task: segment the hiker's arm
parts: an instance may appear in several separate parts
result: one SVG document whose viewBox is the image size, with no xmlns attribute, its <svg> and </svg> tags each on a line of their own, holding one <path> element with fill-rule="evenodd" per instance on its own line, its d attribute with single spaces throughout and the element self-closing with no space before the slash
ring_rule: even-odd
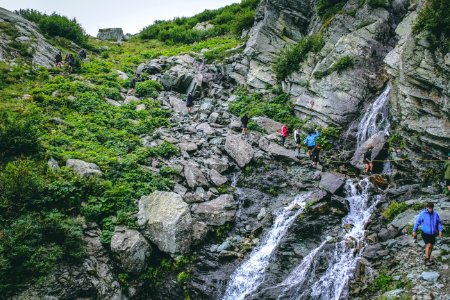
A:
<svg viewBox="0 0 450 300">
<path fill-rule="evenodd" d="M 421 215 L 419 215 L 417 219 L 415 224 L 414 225 L 413 230 L 413 234 L 414 238 L 416 236 L 416 232 L 418 228 L 419 225 L 422 224 L 423 220 Z"/>
<path fill-rule="evenodd" d="M 442 237 L 442 233 L 444 229 L 442 223 L 442 222 L 439 216 L 437 216 L 437 222 L 439 234 L 439 237 Z"/>
<path fill-rule="evenodd" d="M 316 128 L 315 136 L 318 137 L 320 136 L 320 134 L 318 130 Z"/>
</svg>

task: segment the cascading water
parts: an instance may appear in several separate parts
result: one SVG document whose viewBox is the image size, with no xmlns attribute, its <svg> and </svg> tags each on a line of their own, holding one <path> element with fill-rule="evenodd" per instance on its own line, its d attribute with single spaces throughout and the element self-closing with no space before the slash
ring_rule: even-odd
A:
<svg viewBox="0 0 450 300">
<path fill-rule="evenodd" d="M 342 222 L 342 236 L 341 240 L 335 244 L 334 251 L 331 255 L 330 264 L 326 272 L 319 277 L 315 275 L 314 265 L 316 264 L 316 257 L 322 250 L 327 241 L 325 241 L 318 247 L 312 251 L 303 260 L 279 286 L 284 287 L 281 294 L 278 299 L 322 299 L 327 300 L 331 299 L 338 300 L 345 293 L 349 282 L 353 275 L 357 263 L 360 258 L 363 245 L 364 235 L 364 227 L 371 215 L 374 208 L 379 200 L 380 196 L 371 196 L 369 192 L 372 186 L 368 179 L 364 179 L 356 184 L 349 179 L 346 184 L 347 200 L 349 204 L 349 212 Z M 351 226 L 351 229 L 346 232 L 346 228 Z"/>
<path fill-rule="evenodd" d="M 227 286 L 223 300 L 241 300 L 256 290 L 264 280 L 265 270 L 269 263 L 278 245 L 288 229 L 305 208 L 306 201 L 312 193 L 307 193 L 298 196 L 286 207 L 282 207 L 275 212 L 276 217 L 274 223 L 269 231 L 264 235 L 260 244 L 251 253 L 248 258 L 232 275 Z"/>
<path fill-rule="evenodd" d="M 390 92 L 390 88 L 389 83 L 385 89 L 370 107 L 366 112 L 362 118 L 358 126 L 357 137 L 357 146 L 359 147 L 371 136 L 376 133 L 380 131 L 384 131 L 387 136 L 390 125 L 388 118 L 388 104 Z"/>
</svg>

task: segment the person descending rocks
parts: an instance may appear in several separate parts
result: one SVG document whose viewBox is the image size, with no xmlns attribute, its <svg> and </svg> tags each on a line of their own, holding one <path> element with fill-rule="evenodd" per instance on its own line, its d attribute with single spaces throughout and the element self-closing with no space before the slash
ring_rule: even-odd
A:
<svg viewBox="0 0 450 300">
<path fill-rule="evenodd" d="M 311 130 L 308 134 L 304 141 L 304 142 L 307 147 L 308 151 L 308 155 L 311 156 L 312 150 L 315 148 L 316 144 L 316 140 L 320 135 L 317 129 L 315 132 L 315 133 Z"/>
<path fill-rule="evenodd" d="M 363 156 L 364 172 L 368 174 L 371 174 L 373 168 L 372 155 L 373 145 L 369 144 L 367 149 Z"/>
<path fill-rule="evenodd" d="M 74 64 L 74 58 L 72 54 L 67 54 L 66 56 L 66 60 L 69 73 L 72 73 Z"/>
<path fill-rule="evenodd" d="M 283 124 L 281 128 L 281 145 L 284 146 L 285 141 L 288 136 L 288 130 L 285 124 Z"/>
<path fill-rule="evenodd" d="M 418 216 L 413 228 L 412 236 L 416 239 L 418 227 L 420 226 L 422 231 L 421 235 L 425 244 L 425 265 L 431 265 L 435 262 L 431 259 L 431 255 L 434 245 L 436 241 L 436 233 L 438 232 L 440 238 L 442 238 L 443 231 L 444 229 L 440 218 L 437 212 L 434 211 L 434 203 L 429 202 L 426 207 Z"/>
<path fill-rule="evenodd" d="M 62 65 L 62 54 L 60 50 L 56 55 L 55 58 L 55 66 L 57 67 L 61 67 Z"/>
<path fill-rule="evenodd" d="M 300 130 L 298 127 L 296 130 L 295 128 L 294 134 L 294 138 L 296 146 L 297 152 L 299 155 L 300 151 L 301 142 L 300 139 Z"/>
<path fill-rule="evenodd" d="M 248 114 L 243 114 L 245 115 L 241 118 L 242 128 L 242 134 L 243 136 L 248 134 L 248 125 L 249 119 L 247 115 Z"/>
<path fill-rule="evenodd" d="M 445 178 L 448 191 L 449 193 L 450 191 L 450 151 L 448 154 L 448 159 L 446 163 L 445 164 Z"/>
<path fill-rule="evenodd" d="M 315 167 L 317 167 L 320 162 L 320 160 L 319 156 L 321 148 L 320 144 L 316 144 L 316 145 L 312 151 L 311 154 L 312 165 Z"/>
<path fill-rule="evenodd" d="M 86 59 L 87 55 L 87 53 L 85 49 L 81 49 L 78 53 L 79 56 L 81 60 L 82 60 Z"/>
<path fill-rule="evenodd" d="M 191 92 L 189 92 L 186 99 L 186 106 L 189 114 L 190 113 L 192 112 L 192 109 L 194 105 L 193 96 Z"/>
<path fill-rule="evenodd" d="M 137 78 L 133 77 L 130 82 L 130 89 L 128 93 L 128 95 L 133 95 L 135 93 L 136 79 Z"/>
</svg>

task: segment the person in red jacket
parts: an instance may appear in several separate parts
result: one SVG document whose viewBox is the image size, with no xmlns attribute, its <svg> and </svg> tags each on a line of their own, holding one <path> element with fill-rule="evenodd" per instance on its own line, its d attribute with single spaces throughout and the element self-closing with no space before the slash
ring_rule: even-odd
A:
<svg viewBox="0 0 450 300">
<path fill-rule="evenodd" d="M 288 132 L 287 128 L 285 124 L 283 124 L 281 128 L 281 145 L 284 146 L 285 141 L 288 136 Z"/>
</svg>

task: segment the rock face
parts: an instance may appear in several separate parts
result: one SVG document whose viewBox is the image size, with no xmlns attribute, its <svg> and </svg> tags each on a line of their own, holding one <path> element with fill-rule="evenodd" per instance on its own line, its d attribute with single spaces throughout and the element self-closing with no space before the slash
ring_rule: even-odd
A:
<svg viewBox="0 0 450 300">
<path fill-rule="evenodd" d="M 89 163 L 82 160 L 74 159 L 68 159 L 66 163 L 66 166 L 73 169 L 78 175 L 85 177 L 92 176 L 101 175 L 102 173 L 100 169 L 97 165 L 93 163 Z"/>
<path fill-rule="evenodd" d="M 180 195 L 170 192 L 161 192 L 157 191 L 148 196 L 142 197 L 139 201 L 139 211 L 137 215 L 137 223 L 142 228 L 144 236 L 157 246 L 162 251 L 171 254 L 176 254 L 185 253 L 190 249 L 192 230 L 192 220 L 188 205 L 182 199 Z"/>
<path fill-rule="evenodd" d="M 120 262 L 120 267 L 127 272 L 137 274 L 141 273 L 147 267 L 147 260 L 151 253 L 151 246 L 139 232 L 122 226 L 117 226 L 111 240 L 111 250 Z"/>
<path fill-rule="evenodd" d="M 227 135 L 225 142 L 225 150 L 236 162 L 240 168 L 245 166 L 252 160 L 254 152 L 251 145 L 246 142 L 236 135 Z"/>
<path fill-rule="evenodd" d="M 0 61 L 22 57 L 22 55 L 10 42 L 15 41 L 27 47 L 27 54 L 31 59 L 32 63 L 44 66 L 48 68 L 52 67 L 55 63 L 54 58 L 58 50 L 48 43 L 41 33 L 39 33 L 36 25 L 16 14 L 0 7 L 0 20 L 13 29 L 10 31 L 6 31 L 0 30 Z M 13 36 L 8 35 L 13 33 Z"/>
<path fill-rule="evenodd" d="M 99 29 L 97 36 L 98 39 L 101 40 L 117 41 L 121 41 L 124 37 L 124 34 L 122 28 L 107 28 L 103 29 Z"/>
</svg>

